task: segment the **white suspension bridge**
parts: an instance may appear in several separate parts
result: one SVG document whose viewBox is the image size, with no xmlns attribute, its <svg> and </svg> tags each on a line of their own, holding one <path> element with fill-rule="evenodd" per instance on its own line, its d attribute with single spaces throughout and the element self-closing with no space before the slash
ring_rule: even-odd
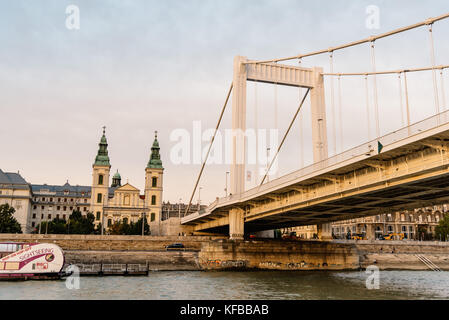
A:
<svg viewBox="0 0 449 320">
<path fill-rule="evenodd" d="M 318 51 L 282 58 L 267 60 L 249 60 L 245 57 L 237 56 L 234 60 L 234 76 L 223 106 L 213 135 L 190 199 L 189 207 L 196 192 L 218 130 L 232 93 L 232 128 L 233 132 L 232 159 L 230 170 L 230 194 L 213 202 L 206 209 L 183 217 L 181 223 L 196 232 L 229 233 L 231 239 L 240 239 L 248 232 L 296 226 L 317 224 L 320 238 L 331 238 L 330 222 L 438 204 L 449 201 L 449 110 L 445 110 L 446 102 L 444 82 L 444 71 L 449 65 L 436 65 L 433 31 L 434 24 L 449 17 L 448 13 L 443 15 L 375 36 Z M 247 158 L 246 121 L 247 80 L 275 85 L 305 88 L 305 92 L 259 185 L 245 191 L 245 167 Z M 369 141 L 351 149 L 337 153 L 337 136 L 340 136 L 340 149 L 344 148 L 341 120 L 341 109 L 339 115 L 340 127 L 337 135 L 336 99 L 341 108 L 341 80 L 346 77 L 360 77 L 364 80 Z M 430 65 L 379 71 L 376 65 L 376 41 L 422 27 L 427 27 Z M 267 176 L 303 106 L 308 94 L 310 98 L 313 159 L 312 164 L 268 182 Z M 392 75 L 397 77 L 402 127 L 395 131 L 384 135 L 380 133 L 378 75 Z M 434 107 L 433 115 L 416 123 L 411 123 L 410 108 L 410 95 L 407 74 L 432 72 L 433 102 L 426 102 Z M 368 43 L 370 54 L 370 69 L 362 72 L 334 72 L 335 52 Z M 324 77 L 330 78 L 331 132 L 333 155 L 329 157 L 328 148 Z M 324 72 L 320 65 L 311 68 L 301 67 L 305 58 L 324 54 L 329 56 L 329 72 Z M 370 136 L 370 108 L 373 104 L 375 139 Z M 297 60 L 301 66 L 286 65 L 279 62 Z M 333 86 L 337 79 L 337 91 Z"/>
</svg>

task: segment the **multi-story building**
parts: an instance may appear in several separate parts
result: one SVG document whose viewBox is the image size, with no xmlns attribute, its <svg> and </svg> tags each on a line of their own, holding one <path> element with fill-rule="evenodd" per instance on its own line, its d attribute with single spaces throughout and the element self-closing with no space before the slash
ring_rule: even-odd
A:
<svg viewBox="0 0 449 320">
<path fill-rule="evenodd" d="M 31 184 L 33 195 L 30 222 L 31 228 L 35 229 L 40 227 L 42 221 L 50 221 L 56 218 L 64 220 L 67 220 L 73 210 L 78 210 L 85 214 L 90 211 L 90 206 L 91 186 L 71 186 L 68 181 L 64 185 L 60 186 L 56 185 L 43 185 Z M 34 230 L 39 232 L 40 230 Z"/>
<path fill-rule="evenodd" d="M 39 229 L 42 221 L 50 221 L 56 218 L 64 220 L 68 219 L 73 210 L 78 210 L 85 214 L 89 212 L 94 213 L 96 226 L 101 223 L 107 228 L 117 221 L 134 222 L 145 216 L 153 234 L 158 234 L 160 230 L 160 224 L 162 220 L 163 202 L 162 198 L 163 188 L 163 169 L 160 157 L 160 148 L 156 133 L 151 150 L 150 158 L 144 170 L 145 174 L 145 187 L 144 194 L 140 194 L 140 190 L 128 183 L 121 185 L 121 177 L 118 172 L 113 176 L 111 185 L 109 186 L 111 166 L 107 148 L 108 146 L 104 129 L 100 140 L 98 152 L 93 165 L 92 180 L 92 186 L 71 186 L 68 181 L 63 185 L 29 184 L 18 173 L 5 173 L 0 170 L 0 204 L 7 203 L 16 209 L 15 216 L 21 225 L 23 232 L 45 232 Z"/>
<path fill-rule="evenodd" d="M 441 205 L 432 207 L 420 208 L 413 210 L 365 217 L 334 222 L 332 224 L 332 233 L 335 238 L 344 239 L 351 235 L 358 234 L 362 234 L 364 239 L 372 240 L 380 238 L 380 236 L 391 233 L 399 234 L 403 234 L 405 239 L 416 240 L 434 236 L 436 226 L 437 226 L 447 210 L 447 205 Z M 316 237 L 317 229 L 315 225 L 303 226 L 283 229 L 282 233 L 296 232 L 297 236 L 303 239 L 312 239 Z"/>
<path fill-rule="evenodd" d="M 31 187 L 19 173 L 12 173 L 0 171 L 0 204 L 8 204 L 15 209 L 14 216 L 22 228 L 22 232 L 26 233 L 31 231 L 31 227 L 29 219 L 31 204 L 32 206 L 32 192 Z"/>
<path fill-rule="evenodd" d="M 362 234 L 367 239 L 377 239 L 382 235 L 391 233 L 404 234 L 404 239 L 421 239 L 435 234 L 435 229 L 439 222 L 443 217 L 447 209 L 447 205 L 429 207 L 412 210 L 366 217 L 336 222 L 332 223 L 332 232 L 336 238 L 345 238 L 350 234 Z"/>
</svg>

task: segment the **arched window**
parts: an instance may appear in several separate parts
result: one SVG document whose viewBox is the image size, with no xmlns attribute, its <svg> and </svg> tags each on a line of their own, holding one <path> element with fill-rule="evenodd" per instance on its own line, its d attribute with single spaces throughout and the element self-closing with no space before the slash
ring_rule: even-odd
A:
<svg viewBox="0 0 449 320">
<path fill-rule="evenodd" d="M 155 221 L 155 213 L 151 213 L 151 221 Z"/>
<path fill-rule="evenodd" d="M 123 221 L 124 224 L 128 224 L 128 218 L 124 218 Z"/>
<path fill-rule="evenodd" d="M 98 194 L 97 195 L 97 203 L 102 203 L 102 194 L 100 193 Z"/>
<path fill-rule="evenodd" d="M 103 176 L 101 173 L 98 177 L 98 185 L 103 185 Z"/>
</svg>

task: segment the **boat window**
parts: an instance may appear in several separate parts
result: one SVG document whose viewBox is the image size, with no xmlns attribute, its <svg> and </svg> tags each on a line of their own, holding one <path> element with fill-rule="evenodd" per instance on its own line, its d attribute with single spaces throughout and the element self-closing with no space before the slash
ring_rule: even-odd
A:
<svg viewBox="0 0 449 320">
<path fill-rule="evenodd" d="M 0 244 L 0 252 L 7 252 L 7 244 Z"/>
</svg>

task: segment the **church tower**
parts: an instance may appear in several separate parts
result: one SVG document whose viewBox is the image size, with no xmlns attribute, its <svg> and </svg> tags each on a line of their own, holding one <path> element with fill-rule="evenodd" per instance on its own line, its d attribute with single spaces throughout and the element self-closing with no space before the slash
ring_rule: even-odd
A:
<svg viewBox="0 0 449 320">
<path fill-rule="evenodd" d="M 99 145 L 99 149 L 93 165 L 93 174 L 92 172 L 93 179 L 91 191 L 91 210 L 95 217 L 95 224 L 102 223 L 102 227 L 104 228 L 103 215 L 103 207 L 107 206 L 109 189 L 109 178 L 111 165 L 110 164 L 110 160 L 108 154 L 107 145 L 108 147 L 107 140 L 105 134 L 105 127 L 103 127 L 103 134 L 100 141 Z"/>
<path fill-rule="evenodd" d="M 157 139 L 157 132 L 156 130 L 154 141 L 152 146 L 150 159 L 145 170 L 145 206 L 147 215 L 147 219 L 150 225 L 150 230 L 152 235 L 160 235 L 160 226 L 162 211 L 163 174 L 163 169 L 159 151 L 160 151 L 159 143 Z"/>
</svg>

